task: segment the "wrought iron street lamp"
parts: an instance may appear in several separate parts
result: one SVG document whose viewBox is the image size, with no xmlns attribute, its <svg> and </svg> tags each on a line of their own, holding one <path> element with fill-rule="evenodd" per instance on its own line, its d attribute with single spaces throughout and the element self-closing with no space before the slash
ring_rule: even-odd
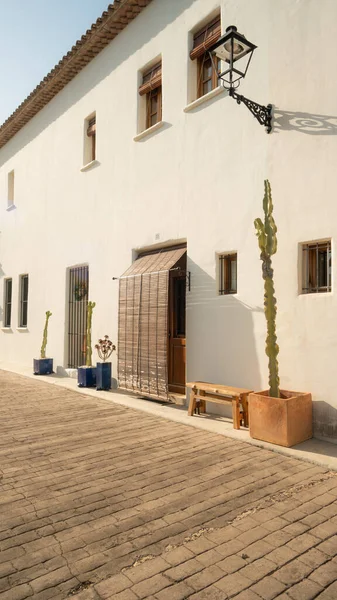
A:
<svg viewBox="0 0 337 600">
<path fill-rule="evenodd" d="M 223 86 L 229 91 L 229 95 L 235 99 L 238 104 L 244 103 L 250 111 L 259 122 L 266 127 L 267 133 L 270 133 L 272 126 L 272 105 L 263 106 L 237 93 L 236 90 L 240 84 L 242 79 L 245 77 L 254 51 L 257 47 L 246 39 L 243 35 L 238 32 L 236 26 L 231 26 L 226 29 L 226 32 L 209 50 L 212 61 L 213 67 L 218 74 L 218 78 L 223 81 Z M 225 70 L 219 73 L 214 57 L 225 63 Z"/>
</svg>

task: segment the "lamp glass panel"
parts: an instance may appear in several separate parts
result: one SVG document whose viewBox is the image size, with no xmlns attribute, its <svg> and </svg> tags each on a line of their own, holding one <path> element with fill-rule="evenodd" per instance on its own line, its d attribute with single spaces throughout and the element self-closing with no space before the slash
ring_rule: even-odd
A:
<svg viewBox="0 0 337 600">
<path fill-rule="evenodd" d="M 252 47 L 241 40 L 237 40 L 233 35 L 233 62 L 239 60 L 248 53 L 252 51 Z M 231 54 L 232 39 L 230 37 L 225 43 L 220 45 L 215 49 L 215 55 L 225 62 L 229 63 Z"/>
</svg>

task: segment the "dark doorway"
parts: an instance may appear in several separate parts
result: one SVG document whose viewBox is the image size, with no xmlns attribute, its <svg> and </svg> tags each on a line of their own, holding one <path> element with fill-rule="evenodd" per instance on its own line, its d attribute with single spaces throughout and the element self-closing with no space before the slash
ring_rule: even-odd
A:
<svg viewBox="0 0 337 600">
<path fill-rule="evenodd" d="M 168 346 L 168 382 L 169 392 L 185 394 L 186 374 L 186 252 L 175 267 L 170 273 L 169 284 Z"/>
</svg>

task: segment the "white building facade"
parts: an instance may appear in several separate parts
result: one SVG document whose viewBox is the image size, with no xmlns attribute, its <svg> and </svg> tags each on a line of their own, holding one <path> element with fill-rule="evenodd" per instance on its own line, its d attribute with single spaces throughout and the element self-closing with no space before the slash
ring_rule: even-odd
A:
<svg viewBox="0 0 337 600">
<path fill-rule="evenodd" d="M 83 363 L 84 308 L 88 298 L 96 302 L 93 320 L 93 341 L 106 334 L 117 343 L 120 377 L 136 388 L 139 371 L 161 382 L 157 390 L 140 388 L 151 395 L 165 396 L 165 381 L 170 392 L 184 391 L 185 381 L 202 380 L 259 390 L 267 388 L 268 375 L 265 348 L 266 325 L 263 310 L 263 284 L 254 219 L 262 216 L 263 179 L 271 181 L 279 249 L 273 260 L 278 311 L 277 324 L 281 388 L 313 393 L 315 435 L 337 441 L 337 398 L 334 392 L 334 360 L 337 354 L 337 321 L 335 240 L 337 236 L 337 131 L 335 61 L 337 53 L 337 4 L 330 0 L 122 0 L 113 5 L 82 40 L 0 129 L 0 320 L 0 365 L 28 365 L 38 356 L 46 310 L 53 312 L 49 327 L 48 354 L 54 358 L 54 368 L 64 372 Z M 213 78 L 199 46 L 217 33 L 220 22 L 221 33 L 232 24 L 258 46 L 239 92 L 262 104 L 273 104 L 273 128 L 269 136 L 243 104 L 239 106 Z M 117 360 L 112 371 L 117 379 Z M 134 267 L 139 259 L 144 267 Z M 143 359 L 148 367 L 138 367 Z"/>
</svg>

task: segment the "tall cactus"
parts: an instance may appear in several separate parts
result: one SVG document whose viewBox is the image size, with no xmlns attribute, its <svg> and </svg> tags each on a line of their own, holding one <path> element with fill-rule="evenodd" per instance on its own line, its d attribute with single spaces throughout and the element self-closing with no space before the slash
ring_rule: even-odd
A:
<svg viewBox="0 0 337 600">
<path fill-rule="evenodd" d="M 264 180 L 264 187 L 263 209 L 265 214 L 264 225 L 259 218 L 254 221 L 259 247 L 261 251 L 260 257 L 262 261 L 262 274 L 264 281 L 264 308 L 267 324 L 266 353 L 268 357 L 270 396 L 276 398 L 280 397 L 279 383 L 278 364 L 277 358 L 279 351 L 279 347 L 277 343 L 276 328 L 276 315 L 277 311 L 273 275 L 271 256 L 277 252 L 277 228 L 273 216 L 273 207 L 270 184 L 268 180 Z"/>
<path fill-rule="evenodd" d="M 92 320 L 92 316 L 93 310 L 97 303 L 89 301 L 87 307 L 87 322 L 86 345 L 86 366 L 88 367 L 92 366 L 92 341 L 91 334 Z"/>
<path fill-rule="evenodd" d="M 46 311 L 46 319 L 43 334 L 43 338 L 40 353 L 40 358 L 45 360 L 46 356 L 46 351 L 48 332 L 48 325 L 49 319 L 52 315 L 51 311 Z"/>
</svg>

